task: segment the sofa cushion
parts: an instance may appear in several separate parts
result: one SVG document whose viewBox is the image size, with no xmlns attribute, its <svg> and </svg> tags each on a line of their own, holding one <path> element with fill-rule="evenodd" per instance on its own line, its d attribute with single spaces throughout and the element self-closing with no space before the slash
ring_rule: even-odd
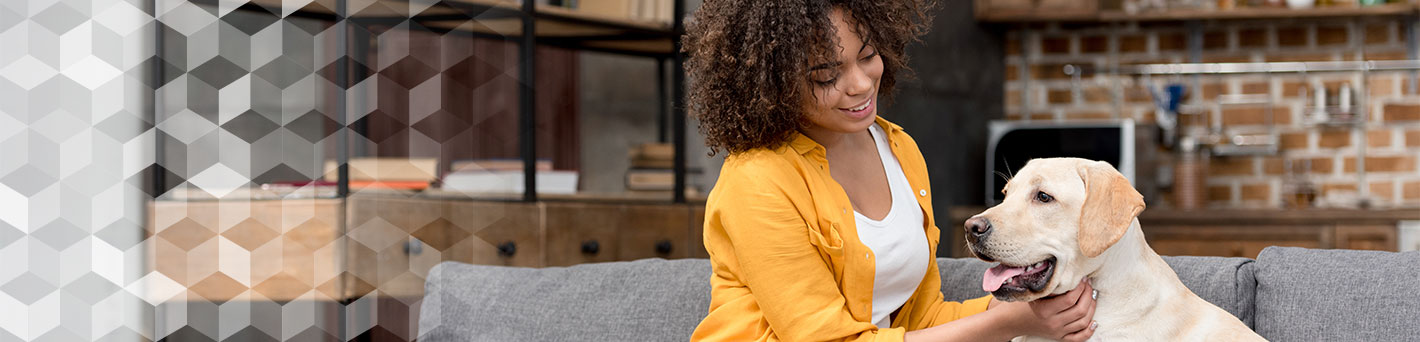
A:
<svg viewBox="0 0 1420 342">
<path fill-rule="evenodd" d="M 660 258 L 634 261 L 578 265 L 573 267 L 532 269 L 444 262 L 431 269 L 426 282 L 426 293 L 419 322 L 420 341 L 543 341 L 598 340 L 613 341 L 686 340 L 708 311 L 710 266 L 707 259 L 664 260 Z"/>
<path fill-rule="evenodd" d="M 1420 314 L 1420 285 L 1420 252 L 1401 253 L 1346 250 L 1322 250 L 1286 247 L 1269 247 L 1262 251 L 1256 264 L 1257 291 L 1256 332 L 1271 341 L 1399 341 L 1420 339 L 1420 325 L 1415 324 Z"/>
<path fill-rule="evenodd" d="M 1185 256 L 1164 256 L 1163 258 L 1179 277 L 1182 283 L 1201 298 L 1221 308 L 1237 317 L 1249 327 L 1253 327 L 1254 311 L 1254 299 L 1256 284 L 1254 277 L 1254 260 L 1247 258 L 1236 258 Z"/>
<path fill-rule="evenodd" d="M 1164 260 L 1173 268 L 1185 285 L 1202 298 L 1237 316 L 1245 323 L 1251 325 L 1254 284 L 1250 258 L 1240 258 L 1164 256 Z M 941 286 L 946 300 L 957 301 L 979 297 L 987 294 L 980 288 L 981 278 L 986 269 L 995 264 L 973 259 L 956 259 L 938 258 L 939 270 L 943 280 Z"/>
<path fill-rule="evenodd" d="M 978 259 L 966 258 L 937 258 L 938 268 L 942 278 L 941 287 L 945 300 L 952 301 L 961 301 L 980 297 L 988 294 L 982 289 L 981 280 L 985 270 L 995 265 L 994 263 L 988 263 Z"/>
<path fill-rule="evenodd" d="M 614 340 L 685 340 L 708 312 L 710 265 L 707 259 L 686 259 L 676 260 L 647 259 L 643 260 L 535 269 L 444 262 L 429 271 L 419 321 L 420 341 L 511 341 Z M 1250 317 L 1252 287 L 1251 260 L 1241 258 L 1165 257 L 1187 286 L 1203 298 L 1241 317 Z M 993 264 L 974 259 L 938 258 L 943 293 L 947 300 L 959 301 L 986 295 L 979 286 L 982 273 Z"/>
</svg>

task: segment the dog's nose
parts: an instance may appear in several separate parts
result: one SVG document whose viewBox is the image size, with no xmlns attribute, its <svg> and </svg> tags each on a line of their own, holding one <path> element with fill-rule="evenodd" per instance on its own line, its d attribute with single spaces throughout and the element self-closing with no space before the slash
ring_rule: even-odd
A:
<svg viewBox="0 0 1420 342">
<path fill-rule="evenodd" d="M 974 217 L 966 221 L 965 226 L 968 233 L 974 236 L 979 237 L 983 236 L 991 230 L 992 226 L 990 222 L 986 217 Z"/>
</svg>

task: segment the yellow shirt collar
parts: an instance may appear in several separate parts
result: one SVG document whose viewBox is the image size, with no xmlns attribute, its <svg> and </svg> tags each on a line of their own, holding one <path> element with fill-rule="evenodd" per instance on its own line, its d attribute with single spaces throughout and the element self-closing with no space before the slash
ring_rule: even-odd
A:
<svg viewBox="0 0 1420 342">
<path fill-rule="evenodd" d="M 788 145 L 801 155 L 817 149 L 823 149 L 822 145 L 813 140 L 800 132 L 796 132 Z M 887 132 L 887 140 L 891 145 L 893 136 L 902 132 L 902 128 L 880 116 L 875 116 L 875 123 L 884 127 Z"/>
</svg>

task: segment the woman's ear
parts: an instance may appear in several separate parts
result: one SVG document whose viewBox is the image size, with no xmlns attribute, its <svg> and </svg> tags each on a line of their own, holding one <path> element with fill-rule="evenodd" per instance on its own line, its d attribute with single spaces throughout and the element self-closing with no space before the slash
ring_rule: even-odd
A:
<svg viewBox="0 0 1420 342">
<path fill-rule="evenodd" d="M 1088 257 L 1097 256 L 1121 239 L 1133 221 L 1146 208 L 1142 195 L 1130 185 L 1129 181 L 1108 163 L 1094 161 L 1081 163 L 1077 170 L 1086 187 L 1086 199 L 1082 207 L 1078 227 L 1077 239 L 1081 251 Z"/>
</svg>

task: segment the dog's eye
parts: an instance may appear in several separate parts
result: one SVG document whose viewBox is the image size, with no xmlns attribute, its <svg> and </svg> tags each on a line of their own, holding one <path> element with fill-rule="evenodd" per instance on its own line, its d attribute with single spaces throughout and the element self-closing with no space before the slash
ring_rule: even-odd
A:
<svg viewBox="0 0 1420 342">
<path fill-rule="evenodd" d="M 1043 192 L 1038 192 L 1035 196 L 1036 200 L 1042 203 L 1048 203 L 1052 201 L 1053 201 L 1053 197 L 1048 194 L 1047 194 L 1042 191 Z"/>
</svg>

